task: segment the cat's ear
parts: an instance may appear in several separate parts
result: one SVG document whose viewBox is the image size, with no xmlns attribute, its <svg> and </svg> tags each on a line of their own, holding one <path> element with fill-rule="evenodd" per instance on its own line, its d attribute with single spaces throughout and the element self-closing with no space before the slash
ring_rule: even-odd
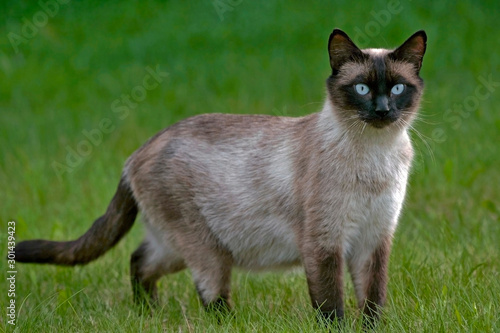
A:
<svg viewBox="0 0 500 333">
<path fill-rule="evenodd" d="M 329 38 L 328 48 L 330 60 L 330 64 L 332 69 L 332 74 L 336 75 L 343 64 L 349 60 L 351 60 L 359 58 L 363 58 L 363 54 L 361 51 L 348 36 L 345 32 L 339 29 L 334 29 Z"/>
<path fill-rule="evenodd" d="M 415 33 L 409 38 L 399 47 L 388 55 L 391 59 L 396 60 L 408 62 L 413 64 L 418 75 L 422 64 L 422 62 L 426 49 L 427 36 L 425 31 L 421 30 Z"/>
</svg>

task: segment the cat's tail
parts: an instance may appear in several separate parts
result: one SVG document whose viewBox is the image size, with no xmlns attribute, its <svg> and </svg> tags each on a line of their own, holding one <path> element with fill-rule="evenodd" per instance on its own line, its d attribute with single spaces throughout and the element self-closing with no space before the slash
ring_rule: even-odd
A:
<svg viewBox="0 0 500 333">
<path fill-rule="evenodd" d="M 17 243 L 15 249 L 15 258 L 17 262 L 34 263 L 41 263 L 71 266 L 85 264 L 96 259 L 105 253 L 115 245 L 131 228 L 134 222 L 138 212 L 137 204 L 127 179 L 122 177 L 115 194 L 109 205 L 105 214 L 97 219 L 86 233 L 76 240 L 64 242 L 41 240 L 30 240 Z"/>
</svg>

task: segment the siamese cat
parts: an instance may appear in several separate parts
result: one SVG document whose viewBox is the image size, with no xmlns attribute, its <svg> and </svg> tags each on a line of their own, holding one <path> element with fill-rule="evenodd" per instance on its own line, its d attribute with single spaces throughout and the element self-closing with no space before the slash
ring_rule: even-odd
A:
<svg viewBox="0 0 500 333">
<path fill-rule="evenodd" d="M 302 264 L 305 270 L 312 305 L 325 319 L 334 320 L 343 318 L 343 270 L 346 265 L 352 278 L 359 306 L 369 320 L 377 319 L 386 299 L 390 246 L 402 207 L 413 151 L 407 131 L 419 107 L 424 84 L 419 74 L 426 49 L 426 33 L 419 30 L 396 49 L 359 49 L 344 31 L 334 29 L 327 44 L 332 73 L 326 81 L 327 98 L 321 111 L 304 117 L 281 117 L 260 115 L 203 114 L 178 122 L 154 136 L 127 160 L 116 193 L 103 216 L 99 217 L 85 234 L 76 240 L 66 242 L 31 240 L 19 243 L 16 248 L 17 262 L 45 263 L 71 266 L 85 264 L 100 257 L 116 244 L 132 227 L 138 211 L 142 212 L 147 233 L 145 240 L 131 256 L 131 279 L 135 302 L 155 302 L 157 297 L 156 281 L 164 275 L 189 268 L 204 307 L 229 308 L 231 268 L 236 267 L 256 270 Z"/>
</svg>

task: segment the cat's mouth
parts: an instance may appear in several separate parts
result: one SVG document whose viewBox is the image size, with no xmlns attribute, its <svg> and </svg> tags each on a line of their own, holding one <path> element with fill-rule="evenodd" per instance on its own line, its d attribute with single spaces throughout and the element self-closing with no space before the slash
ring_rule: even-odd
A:
<svg viewBox="0 0 500 333">
<path fill-rule="evenodd" d="M 364 121 L 366 122 L 372 126 L 376 128 L 383 128 L 393 123 L 396 120 L 388 119 L 371 119 L 373 120 Z"/>
<path fill-rule="evenodd" d="M 372 115 L 366 116 L 360 115 L 361 120 L 366 123 L 372 126 L 372 127 L 380 129 L 390 125 L 391 124 L 395 122 L 398 118 L 397 116 L 389 114 L 385 114 L 383 115 Z"/>
</svg>

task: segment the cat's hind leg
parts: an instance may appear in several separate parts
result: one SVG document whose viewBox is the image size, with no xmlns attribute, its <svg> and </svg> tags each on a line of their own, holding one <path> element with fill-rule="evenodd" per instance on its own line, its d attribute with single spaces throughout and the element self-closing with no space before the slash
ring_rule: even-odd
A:
<svg viewBox="0 0 500 333">
<path fill-rule="evenodd" d="M 164 275 L 177 272 L 183 270 L 186 266 L 182 257 L 172 248 L 167 244 L 160 242 L 150 233 L 142 243 L 131 256 L 131 279 L 134 302 L 137 304 L 150 306 L 156 304 L 158 300 L 156 281 Z"/>
<path fill-rule="evenodd" d="M 218 312 L 227 313 L 230 309 L 230 286 L 231 272 L 233 264 L 233 258 L 231 253 L 212 232 L 205 221 L 205 218 L 194 209 L 190 209 L 188 213 L 184 214 L 184 224 L 178 229 L 177 238 L 177 244 L 182 250 L 182 254 L 186 264 L 190 270 L 198 293 L 204 306 L 208 310 L 214 310 Z"/>
<path fill-rule="evenodd" d="M 230 308 L 230 284 L 232 260 L 231 256 L 216 248 L 209 248 L 205 247 L 188 255 L 186 259 L 190 268 L 196 288 L 204 306 L 208 310 L 214 310 L 220 312 L 227 312 Z"/>
</svg>

